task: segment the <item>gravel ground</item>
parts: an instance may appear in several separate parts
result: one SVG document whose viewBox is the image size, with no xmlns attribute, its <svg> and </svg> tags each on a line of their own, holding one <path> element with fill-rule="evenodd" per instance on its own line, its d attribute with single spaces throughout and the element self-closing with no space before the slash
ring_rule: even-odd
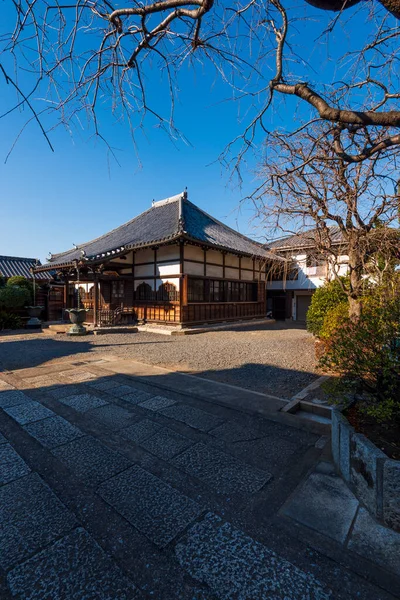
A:
<svg viewBox="0 0 400 600">
<path fill-rule="evenodd" d="M 309 384 L 317 376 L 314 355 L 313 337 L 303 329 L 296 329 L 279 324 L 271 325 L 250 325 L 228 331 L 218 331 L 190 336 L 170 336 L 148 333 L 113 334 L 80 338 L 68 338 L 63 335 L 31 334 L 8 336 L 0 336 L 0 366 L 9 370 L 36 366 L 55 359 L 70 358 L 73 354 L 78 361 L 88 352 L 111 354 L 176 370 L 194 373 L 200 376 L 285 398 L 289 398 Z"/>
</svg>

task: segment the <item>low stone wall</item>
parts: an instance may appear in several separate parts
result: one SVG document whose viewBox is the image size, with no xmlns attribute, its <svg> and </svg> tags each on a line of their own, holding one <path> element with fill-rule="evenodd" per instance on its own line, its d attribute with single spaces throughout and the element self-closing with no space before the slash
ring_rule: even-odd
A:
<svg viewBox="0 0 400 600">
<path fill-rule="evenodd" d="M 362 434 L 358 434 L 343 415 L 335 409 L 332 413 L 332 450 L 333 458 L 336 468 L 360 501 L 374 517 L 393 529 L 400 532 L 400 461 L 390 459 Z"/>
</svg>

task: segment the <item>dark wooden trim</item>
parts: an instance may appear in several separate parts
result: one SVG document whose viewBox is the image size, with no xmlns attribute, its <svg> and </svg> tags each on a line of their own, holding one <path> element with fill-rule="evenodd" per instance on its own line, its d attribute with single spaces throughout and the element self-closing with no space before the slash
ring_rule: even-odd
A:
<svg viewBox="0 0 400 600">
<path fill-rule="evenodd" d="M 255 259 L 253 256 L 253 279 L 255 279 Z"/>
<path fill-rule="evenodd" d="M 95 275 L 94 278 L 94 283 L 93 308 L 93 322 L 94 326 L 97 326 L 98 310 L 99 285 L 98 282 L 97 275 Z"/>
<path fill-rule="evenodd" d="M 135 258 L 136 254 L 134 250 L 133 252 L 132 261 L 132 306 L 135 299 Z"/>
<path fill-rule="evenodd" d="M 173 262 L 179 262 L 179 257 L 178 257 L 174 259 L 158 260 L 157 259 L 157 264 L 161 264 L 159 265 L 165 264 L 169 264 Z M 153 265 L 154 263 L 154 261 L 149 261 L 145 262 L 137 262 L 136 261 L 135 266 L 144 266 Z M 130 266 L 130 265 L 131 264 L 127 265 Z"/>
</svg>

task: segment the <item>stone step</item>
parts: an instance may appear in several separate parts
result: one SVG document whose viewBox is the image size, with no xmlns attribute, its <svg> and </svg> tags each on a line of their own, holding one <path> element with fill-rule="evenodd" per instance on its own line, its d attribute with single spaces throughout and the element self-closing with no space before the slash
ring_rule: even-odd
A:
<svg viewBox="0 0 400 600">
<path fill-rule="evenodd" d="M 319 426 L 321 433 L 329 434 L 331 429 L 331 420 L 325 417 L 318 414 L 307 411 L 302 410 L 298 410 L 295 414 L 296 417 L 303 420 L 319 424 Z"/>
<path fill-rule="evenodd" d="M 322 416 L 331 421 L 332 410 L 332 406 L 327 404 L 320 404 L 312 402 L 300 401 L 298 406 L 300 406 L 298 410 L 318 415 Z"/>
</svg>

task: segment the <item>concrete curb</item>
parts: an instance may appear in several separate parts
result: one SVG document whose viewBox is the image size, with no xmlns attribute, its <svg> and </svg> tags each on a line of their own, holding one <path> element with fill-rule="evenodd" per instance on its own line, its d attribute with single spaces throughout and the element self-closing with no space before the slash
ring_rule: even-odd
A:
<svg viewBox="0 0 400 600">
<path fill-rule="evenodd" d="M 336 469 L 349 486 L 361 503 L 365 506 L 372 516 L 394 530 L 400 532 L 400 461 L 390 459 L 369 440 L 363 435 L 356 432 L 344 416 L 337 410 L 332 410 L 332 454 Z"/>
</svg>

